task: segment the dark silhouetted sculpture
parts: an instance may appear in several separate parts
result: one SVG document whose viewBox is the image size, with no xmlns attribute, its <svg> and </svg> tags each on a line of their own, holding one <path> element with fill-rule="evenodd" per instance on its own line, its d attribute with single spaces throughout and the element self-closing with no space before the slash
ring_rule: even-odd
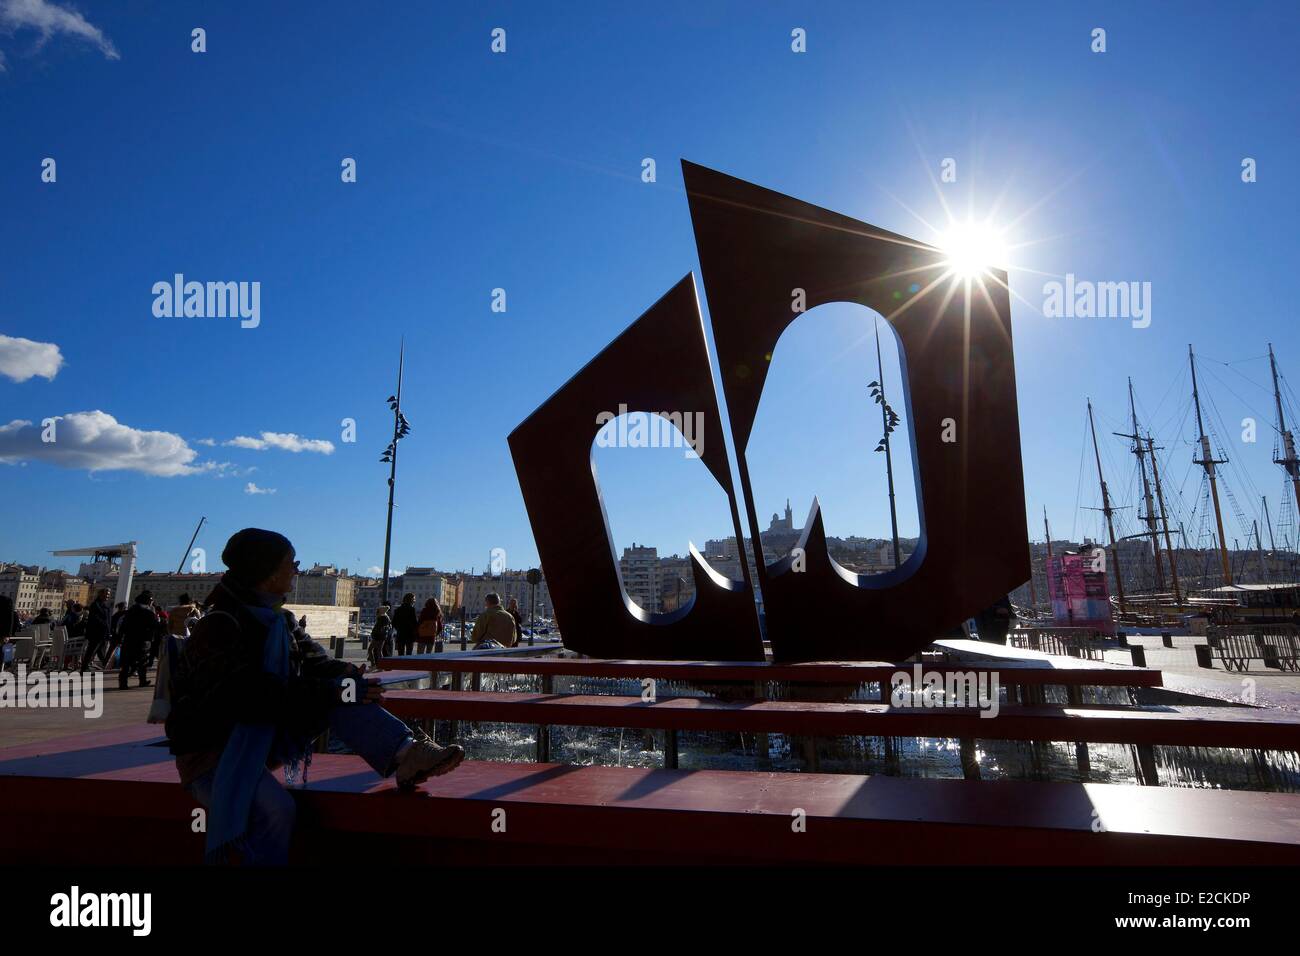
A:
<svg viewBox="0 0 1300 956">
<path fill-rule="evenodd" d="M 763 651 L 751 585 L 718 575 L 691 547 L 695 589 L 693 600 L 670 614 L 651 616 L 628 596 L 622 583 L 592 458 L 597 416 L 624 407 L 631 413 L 702 412 L 700 459 L 728 495 L 737 536 L 740 525 L 702 321 L 692 276 L 687 275 L 513 431 L 508 439 L 565 647 L 593 656 L 677 660 L 763 660 Z"/>
<path fill-rule="evenodd" d="M 988 285 L 952 275 L 941 250 L 691 163 L 682 163 L 758 574 L 774 660 L 902 660 L 1025 582 L 1030 574 L 1009 306 L 1005 272 Z M 510 443 L 565 646 L 592 656 L 676 659 L 759 659 L 763 655 L 747 567 L 744 582 L 732 582 L 711 571 L 692 547 L 696 598 L 674 614 L 652 617 L 631 602 L 622 585 L 590 457 L 598 413 L 625 405 L 630 411 L 702 411 L 705 422 L 704 462 L 729 497 L 739 540 L 739 519 L 692 278 L 688 275 L 511 434 Z M 785 329 L 795 320 L 796 290 L 802 290 L 807 309 L 831 302 L 853 302 L 873 309 L 890 322 L 900 344 L 920 521 L 919 547 L 902 567 L 880 576 L 862 577 L 838 565 L 827 552 L 821 513 L 815 499 L 797 552 L 766 566 L 746 455 L 770 360 Z"/>
</svg>

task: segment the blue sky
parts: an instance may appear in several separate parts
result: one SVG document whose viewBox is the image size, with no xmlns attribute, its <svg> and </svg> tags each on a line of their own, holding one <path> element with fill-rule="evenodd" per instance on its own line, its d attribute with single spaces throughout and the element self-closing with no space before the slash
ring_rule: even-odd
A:
<svg viewBox="0 0 1300 956">
<path fill-rule="evenodd" d="M 0 465 L 0 559 L 50 564 L 49 549 L 139 539 L 142 567 L 174 568 L 200 515 L 209 517 L 200 541 L 214 557 L 232 531 L 251 524 L 287 532 L 303 559 L 366 568 L 382 562 L 388 408 L 399 338 L 407 337 L 406 412 L 414 431 L 402 446 L 392 563 L 483 568 L 495 546 L 518 568 L 537 558 L 506 442 L 509 430 L 684 274 L 699 269 L 677 160 L 689 159 L 928 242 L 945 211 L 1014 224 L 1011 287 L 1028 515 L 1036 534 L 1046 505 L 1058 535 L 1097 533 L 1095 481 L 1081 466 L 1085 396 L 1093 396 L 1111 485 L 1127 504 L 1133 459 L 1109 433 L 1125 425 L 1127 375 L 1169 459 L 1167 480 L 1195 499 L 1184 383 L 1188 342 L 1207 360 L 1201 388 L 1215 396 L 1247 509 L 1255 486 L 1278 515 L 1281 472 L 1272 463 L 1266 344 L 1300 377 L 1291 288 L 1298 243 L 1296 9 L 1290 4 L 948 4 L 770 3 L 375 5 L 329 2 L 236 9 L 193 3 L 108 3 L 46 4 L 48 19 L 24 24 L 0 6 L 0 192 L 0 335 L 56 345 L 63 361 L 52 378 L 0 374 L 0 424 L 101 410 L 127 428 L 180 436 L 149 447 L 190 474 L 167 476 L 39 459 Z M 870 322 L 846 306 L 804 316 L 780 343 L 750 458 L 761 515 L 791 503 L 799 521 L 819 493 L 831 534 L 887 534 L 877 416 L 864 387 L 875 374 Z M 730 532 L 725 499 L 679 450 L 597 449 L 596 459 L 616 544 L 653 543 L 665 554 Z M 1152 282 L 1152 323 L 1042 317 L 1043 282 L 1068 273 L 1095 280 Z M 261 324 L 153 316 L 151 286 L 180 272 L 190 279 L 261 282 Z M 224 445 L 266 432 L 333 444 L 332 453 Z M 902 533 L 916 530 L 915 506 L 903 477 Z M 1242 445 L 1236 422 L 1257 415 L 1260 441 Z M 935 185 L 944 157 L 957 159 L 958 182 Z M 1258 160 L 1258 182 L 1241 182 L 1242 157 Z M 342 158 L 357 159 L 358 182 L 340 182 Z M 190 52 L 192 28 L 207 29 L 207 53 Z M 490 52 L 492 28 L 506 28 L 507 53 Z M 57 183 L 41 183 L 42 158 L 57 159 Z M 1107 29 L 1107 52 L 1090 52 L 1092 28 Z M 658 182 L 641 182 L 642 158 L 656 159 Z M 794 27 L 807 30 L 807 53 L 790 50 Z M 357 443 L 341 441 L 342 419 L 356 419 Z M 489 308 L 496 287 L 507 290 L 507 312 Z"/>
</svg>

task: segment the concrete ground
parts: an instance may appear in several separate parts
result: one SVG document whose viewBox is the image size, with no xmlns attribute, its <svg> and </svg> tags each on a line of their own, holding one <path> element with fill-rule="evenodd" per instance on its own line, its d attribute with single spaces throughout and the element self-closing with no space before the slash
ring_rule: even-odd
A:
<svg viewBox="0 0 1300 956">
<path fill-rule="evenodd" d="M 0 707 L 0 748 L 19 745 L 145 722 L 153 699 L 154 686 L 138 687 L 134 677 L 127 690 L 119 690 L 116 670 L 104 675 L 102 713 L 97 717 L 88 717 L 83 709 Z M 150 672 L 151 683 L 155 673 Z"/>
<path fill-rule="evenodd" d="M 1239 672 L 1226 670 L 1216 655 L 1213 669 L 1202 668 L 1197 663 L 1194 646 L 1207 643 L 1205 637 L 1174 635 L 1172 639 L 1173 648 L 1165 648 L 1159 635 L 1130 635 L 1129 642 L 1143 647 L 1148 667 L 1159 669 L 1164 677 L 1164 683 L 1169 689 L 1197 693 L 1235 702 L 1277 707 L 1300 712 L 1300 672 L 1287 672 L 1266 668 L 1261 661 L 1249 661 L 1249 671 Z M 1106 651 L 1105 660 L 1114 663 L 1131 664 L 1131 655 L 1125 650 Z"/>
</svg>

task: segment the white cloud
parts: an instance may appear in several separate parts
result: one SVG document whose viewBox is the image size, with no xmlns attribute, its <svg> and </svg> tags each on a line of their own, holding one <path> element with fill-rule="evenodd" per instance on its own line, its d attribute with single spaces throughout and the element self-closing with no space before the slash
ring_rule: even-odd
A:
<svg viewBox="0 0 1300 956">
<path fill-rule="evenodd" d="M 165 477 L 197 474 L 212 470 L 214 464 L 194 465 L 198 453 L 178 435 L 169 432 L 139 430 L 120 423 L 110 414 L 96 410 L 58 416 L 53 428 L 53 442 L 42 441 L 47 429 L 28 420 L 15 420 L 0 428 L 0 462 L 43 461 L 66 468 L 99 471 L 125 470 Z"/>
<path fill-rule="evenodd" d="M 62 366 L 63 360 L 59 347 L 52 343 L 39 342 L 19 337 L 10 337 L 0 333 L 0 374 L 20 383 L 38 375 L 52 381 Z"/>
<path fill-rule="evenodd" d="M 260 438 L 239 436 L 222 444 L 229 446 L 261 451 L 273 448 L 297 453 L 306 451 L 330 455 L 334 450 L 334 446 L 329 440 L 306 439 L 292 433 L 279 433 L 263 431 Z"/>
<path fill-rule="evenodd" d="M 370 577 L 379 577 L 382 573 L 382 568 L 378 566 L 372 566 L 366 570 L 366 575 Z"/>
<path fill-rule="evenodd" d="M 210 438 L 202 439 L 195 440 L 195 444 L 201 445 L 209 447 L 214 447 L 216 444 L 215 440 Z"/>
<path fill-rule="evenodd" d="M 84 41 L 96 47 L 108 60 L 119 60 L 120 55 L 112 42 L 101 30 L 90 23 L 77 11 L 60 6 L 47 0 L 0 0 L 0 32 L 11 34 L 24 29 L 32 29 L 40 34 L 39 44 L 43 45 L 55 35 L 64 35 Z"/>
<path fill-rule="evenodd" d="M 251 481 L 246 484 L 245 490 L 245 494 L 252 495 L 272 495 L 276 493 L 277 489 L 271 488 L 261 488 Z"/>
</svg>

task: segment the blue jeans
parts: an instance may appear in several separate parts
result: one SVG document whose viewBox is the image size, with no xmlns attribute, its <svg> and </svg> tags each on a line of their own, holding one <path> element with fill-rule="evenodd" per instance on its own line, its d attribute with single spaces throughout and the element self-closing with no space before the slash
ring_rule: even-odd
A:
<svg viewBox="0 0 1300 956">
<path fill-rule="evenodd" d="M 397 750 L 413 738 L 408 727 L 378 704 L 341 704 L 330 710 L 329 730 L 359 755 L 382 777 L 389 777 L 395 770 Z M 287 865 L 289 849 L 296 813 L 295 801 L 269 770 L 264 770 L 254 793 L 246 833 L 245 865 Z M 203 807 L 210 807 L 215 769 L 191 782 L 187 790 Z"/>
</svg>

